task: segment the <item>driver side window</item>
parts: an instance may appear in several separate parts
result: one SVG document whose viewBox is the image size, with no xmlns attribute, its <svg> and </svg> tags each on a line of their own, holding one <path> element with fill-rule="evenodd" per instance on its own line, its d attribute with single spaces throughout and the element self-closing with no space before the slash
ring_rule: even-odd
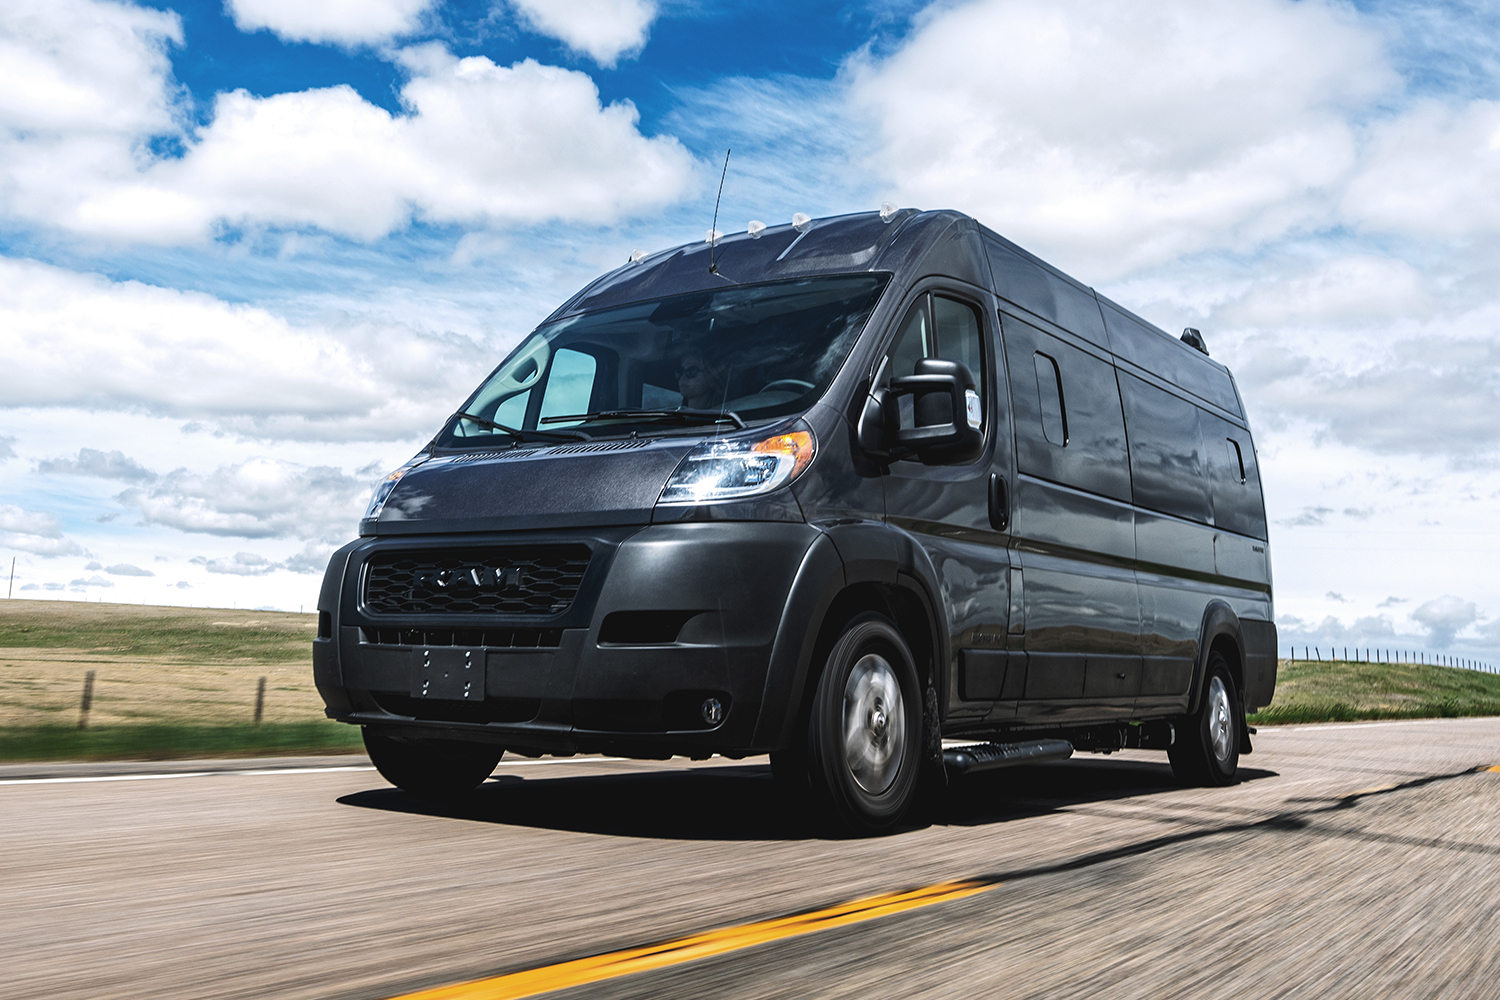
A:
<svg viewBox="0 0 1500 1000">
<path fill-rule="evenodd" d="M 982 409 L 987 408 L 986 373 L 982 347 L 982 327 L 978 311 L 968 303 L 941 294 L 927 293 L 913 304 L 901 324 L 899 333 L 889 353 L 888 377 L 894 378 L 915 374 L 916 363 L 925 358 L 941 358 L 963 363 L 975 378 Z M 902 428 L 913 427 L 912 401 L 910 395 L 898 399 Z"/>
</svg>

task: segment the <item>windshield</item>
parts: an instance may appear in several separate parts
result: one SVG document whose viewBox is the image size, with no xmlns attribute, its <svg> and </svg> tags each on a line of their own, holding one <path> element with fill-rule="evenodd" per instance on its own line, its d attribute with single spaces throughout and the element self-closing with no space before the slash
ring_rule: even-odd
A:
<svg viewBox="0 0 1500 1000">
<path fill-rule="evenodd" d="M 465 447 L 515 440 L 517 429 L 529 440 L 612 436 L 651 427 L 652 433 L 677 427 L 721 425 L 727 428 L 805 411 L 821 396 L 848 355 L 890 276 L 867 273 L 799 279 L 685 294 L 580 315 L 539 328 L 483 384 L 437 438 L 438 446 Z"/>
</svg>

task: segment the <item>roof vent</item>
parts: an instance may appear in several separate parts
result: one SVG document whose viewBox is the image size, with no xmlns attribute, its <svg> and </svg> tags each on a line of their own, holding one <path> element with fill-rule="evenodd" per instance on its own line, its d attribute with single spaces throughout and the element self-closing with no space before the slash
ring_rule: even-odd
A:
<svg viewBox="0 0 1500 1000">
<path fill-rule="evenodd" d="M 1203 337 L 1198 329 L 1194 328 L 1185 328 L 1180 339 L 1187 344 L 1207 356 L 1209 352 Z"/>
</svg>

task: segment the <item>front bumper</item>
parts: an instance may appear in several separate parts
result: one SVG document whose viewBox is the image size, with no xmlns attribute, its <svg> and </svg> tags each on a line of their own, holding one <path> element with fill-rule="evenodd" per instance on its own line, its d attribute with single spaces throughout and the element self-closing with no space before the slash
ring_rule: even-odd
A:
<svg viewBox="0 0 1500 1000">
<path fill-rule="evenodd" d="M 339 551 L 330 565 L 320 609 L 328 618 L 314 649 L 315 677 L 331 718 L 405 734 L 494 742 L 522 754 L 600 752 L 642 757 L 736 755 L 763 752 L 754 739 L 762 713 L 785 713 L 786 705 L 765 705 L 774 647 L 794 581 L 819 532 L 806 524 L 786 522 L 700 522 L 625 528 L 367 539 Z M 364 600 L 367 566 L 395 550 L 453 550 L 551 545 L 587 545 L 592 555 L 573 601 L 558 614 L 395 614 L 371 609 Z M 470 688 L 433 689 L 445 697 L 424 696 L 422 680 L 445 664 L 475 674 Z M 708 698 L 718 700 L 722 717 L 702 711 Z"/>
</svg>

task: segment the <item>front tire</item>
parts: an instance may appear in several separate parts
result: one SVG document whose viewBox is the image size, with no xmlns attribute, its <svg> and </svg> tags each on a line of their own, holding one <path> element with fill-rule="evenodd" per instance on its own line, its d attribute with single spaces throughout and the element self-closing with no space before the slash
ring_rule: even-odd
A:
<svg viewBox="0 0 1500 1000">
<path fill-rule="evenodd" d="M 415 742 L 384 735 L 363 727 L 362 734 L 367 752 L 376 769 L 388 782 L 410 793 L 432 800 L 451 799 L 471 791 L 489 777 L 503 755 L 503 748 L 482 744 L 473 744 L 451 741 Z"/>
<path fill-rule="evenodd" d="M 831 650 L 811 707 L 806 757 L 812 792 L 836 822 L 860 832 L 876 832 L 900 822 L 916 795 L 923 743 L 922 701 L 912 654 L 898 629 L 887 618 L 869 613 L 851 621 Z"/>
<path fill-rule="evenodd" d="M 1197 713 L 1179 720 L 1176 740 L 1169 749 L 1169 759 L 1175 776 L 1185 785 L 1225 787 L 1235 782 L 1240 752 L 1239 735 L 1243 719 L 1240 696 L 1222 654 L 1212 653 L 1208 662 L 1202 702 Z"/>
</svg>

